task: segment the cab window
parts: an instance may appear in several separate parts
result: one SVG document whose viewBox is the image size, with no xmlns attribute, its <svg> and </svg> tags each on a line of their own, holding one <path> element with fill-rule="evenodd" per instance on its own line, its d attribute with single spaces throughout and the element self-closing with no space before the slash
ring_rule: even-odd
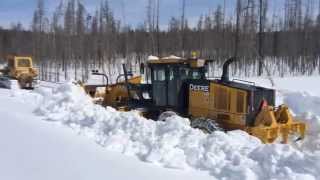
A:
<svg viewBox="0 0 320 180">
<path fill-rule="evenodd" d="M 194 79 L 200 79 L 201 77 L 201 75 L 199 71 L 197 70 L 193 70 L 191 74 L 191 78 Z"/>
<path fill-rule="evenodd" d="M 157 81 L 165 81 L 165 69 L 155 69 L 154 72 L 154 80 Z"/>
<path fill-rule="evenodd" d="M 189 79 L 189 73 L 190 69 L 188 68 L 180 68 L 179 71 L 179 75 L 180 73 L 181 80 Z"/>
<path fill-rule="evenodd" d="M 174 68 L 169 68 L 169 81 L 172 81 L 178 78 L 176 76 L 175 73 Z"/>
<path fill-rule="evenodd" d="M 30 63 L 29 59 L 18 59 L 17 62 L 17 66 L 20 67 L 31 67 L 31 63 Z"/>
</svg>

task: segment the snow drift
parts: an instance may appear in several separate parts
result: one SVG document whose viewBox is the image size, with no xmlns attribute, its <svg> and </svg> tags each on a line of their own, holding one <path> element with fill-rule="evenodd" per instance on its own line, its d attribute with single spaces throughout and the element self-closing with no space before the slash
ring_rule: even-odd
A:
<svg viewBox="0 0 320 180">
<path fill-rule="evenodd" d="M 70 83 L 59 86 L 52 92 L 44 91 L 39 91 L 37 93 L 43 96 L 43 100 L 35 112 L 46 120 L 60 122 L 70 127 L 83 135 L 90 137 L 100 145 L 110 150 L 137 157 L 143 161 L 149 162 L 171 168 L 186 169 L 190 168 L 208 171 L 212 176 L 222 179 L 311 179 L 315 179 L 320 176 L 320 148 L 313 146 L 309 149 L 316 141 L 316 137 L 320 134 L 317 128 L 312 131 L 312 135 L 306 143 L 300 145 L 296 148 L 290 145 L 283 145 L 279 144 L 267 145 L 262 144 L 257 138 L 253 137 L 242 131 L 234 131 L 226 133 L 218 131 L 208 135 L 196 129 L 192 129 L 189 124 L 189 120 L 178 116 L 168 117 L 165 122 L 157 122 L 143 118 L 136 112 L 119 112 L 112 108 L 104 108 L 92 103 L 90 98 L 85 94 L 81 88 Z M 311 124 L 315 122 L 319 123 L 319 116 L 320 111 L 314 107 L 310 113 L 308 119 Z M 288 102 L 291 107 L 291 101 L 301 94 L 284 94 L 284 102 Z M 306 104 L 309 101 L 318 105 L 318 101 L 313 98 L 302 97 Z M 305 111 L 298 106 L 292 109 L 300 114 Z"/>
<path fill-rule="evenodd" d="M 312 114 L 320 116 L 320 97 L 310 95 L 309 93 L 305 92 L 287 92 L 283 94 L 285 94 L 284 101 L 287 105 L 288 104 L 293 111 L 295 113 L 299 115 L 299 114 L 303 114 L 307 112 Z"/>
<path fill-rule="evenodd" d="M 297 119 L 305 121 L 308 125 L 308 130 L 307 132 L 308 134 L 304 141 L 301 143 L 300 148 L 304 150 L 315 151 L 319 151 L 320 153 L 320 97 L 310 95 L 309 93 L 305 92 L 286 92 L 285 91 L 283 100 L 286 105 L 287 103 L 290 108 L 291 108 Z"/>
</svg>

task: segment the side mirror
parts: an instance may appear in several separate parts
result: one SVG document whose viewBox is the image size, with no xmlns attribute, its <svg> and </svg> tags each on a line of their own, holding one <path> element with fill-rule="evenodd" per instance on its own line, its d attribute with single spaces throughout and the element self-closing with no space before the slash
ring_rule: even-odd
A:
<svg viewBox="0 0 320 180">
<path fill-rule="evenodd" d="M 92 74 L 98 73 L 100 71 L 96 70 L 92 70 L 92 72 L 91 70 Z"/>
<path fill-rule="evenodd" d="M 140 66 L 140 74 L 144 74 L 145 70 L 145 66 L 144 63 L 141 63 Z"/>
</svg>

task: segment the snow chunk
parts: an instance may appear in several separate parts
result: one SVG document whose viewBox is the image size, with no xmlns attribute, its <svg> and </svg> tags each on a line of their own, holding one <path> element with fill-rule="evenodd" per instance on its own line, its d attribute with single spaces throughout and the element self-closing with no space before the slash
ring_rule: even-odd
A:
<svg viewBox="0 0 320 180">
<path fill-rule="evenodd" d="M 162 59 L 175 59 L 179 60 L 183 58 L 173 55 L 171 55 L 167 57 L 163 57 Z"/>
<path fill-rule="evenodd" d="M 160 60 L 158 59 L 160 58 L 156 56 L 152 56 L 152 55 L 148 57 L 148 61 Z"/>
</svg>

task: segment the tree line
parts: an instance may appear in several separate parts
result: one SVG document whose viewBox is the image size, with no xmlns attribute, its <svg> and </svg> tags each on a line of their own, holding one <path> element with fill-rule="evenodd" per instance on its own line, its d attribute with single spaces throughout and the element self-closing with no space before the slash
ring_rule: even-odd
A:
<svg viewBox="0 0 320 180">
<path fill-rule="evenodd" d="M 47 71 L 62 73 L 67 79 L 72 73 L 75 78 L 87 79 L 90 69 L 98 68 L 109 74 L 119 61 L 124 61 L 131 65 L 146 61 L 148 55 L 167 56 L 171 54 L 187 57 L 195 50 L 200 57 L 215 60 L 216 64 L 220 64 L 227 58 L 235 56 L 239 59 L 235 66 L 235 71 L 244 71 L 246 75 L 263 75 L 264 68 L 271 64 L 273 68 L 277 68 L 281 74 L 292 73 L 297 73 L 310 75 L 320 70 L 319 56 L 320 52 L 320 0 L 286 0 L 281 8 L 270 7 L 269 0 L 237 0 L 235 4 L 227 4 L 225 0 L 210 11 L 200 16 L 195 27 L 190 27 L 186 13 L 186 0 L 181 0 L 181 16 L 171 18 L 168 23 L 167 29 L 160 29 L 159 19 L 161 18 L 160 0 L 148 0 L 146 6 L 146 18 L 141 20 L 141 24 L 133 27 L 126 23 L 124 11 L 122 21 L 116 18 L 108 0 L 103 0 L 95 12 L 88 12 L 81 0 L 73 0 L 61 1 L 52 14 L 46 14 L 44 0 L 38 0 L 37 6 L 34 12 L 30 30 L 24 30 L 21 24 L 14 24 L 11 29 L 0 29 L 0 57 L 4 58 L 6 54 L 15 53 L 32 54 L 44 77 L 48 75 Z M 234 9 L 234 16 L 227 12 L 230 7 Z M 57 73 L 56 78 L 62 75 Z"/>
</svg>

